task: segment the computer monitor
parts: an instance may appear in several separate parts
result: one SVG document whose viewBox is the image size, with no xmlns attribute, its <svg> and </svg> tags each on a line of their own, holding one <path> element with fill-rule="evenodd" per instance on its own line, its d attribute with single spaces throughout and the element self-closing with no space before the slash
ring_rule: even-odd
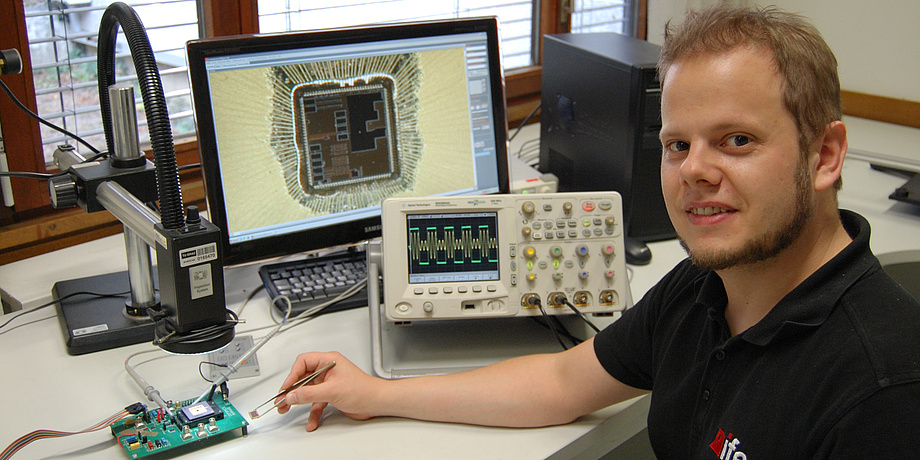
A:
<svg viewBox="0 0 920 460">
<path fill-rule="evenodd" d="M 194 40 L 187 44 L 189 71 L 210 220 L 222 229 L 224 261 L 229 265 L 363 241 L 380 235 L 380 203 L 386 197 L 475 195 L 508 192 L 507 134 L 497 18 L 475 18 Z"/>
</svg>

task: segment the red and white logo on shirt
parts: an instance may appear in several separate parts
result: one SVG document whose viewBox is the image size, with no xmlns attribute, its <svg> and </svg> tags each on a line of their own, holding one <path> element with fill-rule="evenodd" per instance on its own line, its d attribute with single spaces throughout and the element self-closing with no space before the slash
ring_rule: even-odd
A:
<svg viewBox="0 0 920 460">
<path fill-rule="evenodd" d="M 741 442 L 738 438 L 733 437 L 733 433 L 729 433 L 727 437 L 722 429 L 719 429 L 714 441 L 710 444 L 710 448 L 718 455 L 720 460 L 747 460 L 746 454 L 739 450 Z"/>
</svg>

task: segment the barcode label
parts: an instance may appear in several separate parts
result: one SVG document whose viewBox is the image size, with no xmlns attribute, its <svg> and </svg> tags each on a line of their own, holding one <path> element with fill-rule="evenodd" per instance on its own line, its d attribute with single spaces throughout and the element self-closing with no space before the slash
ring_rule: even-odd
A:
<svg viewBox="0 0 920 460">
<path fill-rule="evenodd" d="M 216 243 L 209 243 L 207 244 L 186 249 L 180 252 L 180 267 L 185 267 L 217 259 L 217 247 Z"/>
</svg>

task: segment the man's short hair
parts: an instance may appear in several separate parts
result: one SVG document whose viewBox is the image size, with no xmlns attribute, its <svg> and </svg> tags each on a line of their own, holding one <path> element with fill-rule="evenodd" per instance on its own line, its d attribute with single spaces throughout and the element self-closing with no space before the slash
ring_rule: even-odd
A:
<svg viewBox="0 0 920 460">
<path fill-rule="evenodd" d="M 668 70 L 675 62 L 698 55 L 725 52 L 744 46 L 760 47 L 771 53 L 778 72 L 783 80 L 783 96 L 785 107 L 794 118 L 800 131 L 799 140 L 803 154 L 807 153 L 810 144 L 824 134 L 827 124 L 842 118 L 842 110 L 836 58 L 816 28 L 802 16 L 781 11 L 773 7 L 759 8 L 740 8 L 719 5 L 702 10 L 690 12 L 680 25 L 667 24 L 658 67 L 662 83 L 666 79 Z"/>
</svg>

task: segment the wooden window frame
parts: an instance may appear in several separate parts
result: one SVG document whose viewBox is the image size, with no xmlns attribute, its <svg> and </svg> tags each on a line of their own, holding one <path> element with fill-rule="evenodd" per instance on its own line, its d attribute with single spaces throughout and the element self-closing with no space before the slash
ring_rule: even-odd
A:
<svg viewBox="0 0 920 460">
<path fill-rule="evenodd" d="M 52 210 L 46 181 L 12 178 L 16 201 L 15 209 L 0 206 L 0 265 L 121 232 L 123 227 L 108 212 L 87 214 L 82 209 Z M 11 171 L 46 172 L 38 124 L 20 110 L 4 95 L 0 95 L 0 126 L 7 135 L 3 138 Z M 201 36 L 221 36 L 254 33 L 258 32 L 257 0 L 200 0 Z M 845 113 L 920 128 L 920 103 L 844 91 L 843 96 Z M 515 127 L 540 104 L 541 67 L 537 65 L 505 72 L 509 126 Z M 19 49 L 25 62 L 30 62 L 23 2 L 10 2 L 15 4 L 14 14 L 0 15 L 0 30 L 8 31 L 0 36 L 0 49 Z M 542 0 L 539 13 L 541 34 L 567 32 L 569 28 L 568 18 L 563 12 L 567 0 Z M 21 101 L 34 112 L 36 107 L 31 67 L 25 66 L 21 74 L 4 76 L 4 81 Z M 181 174 L 183 200 L 187 204 L 205 205 L 205 194 L 200 174 L 196 171 Z M 193 139 L 175 139 L 179 165 L 198 163 L 197 142 Z M 638 0 L 637 36 L 644 39 L 647 35 L 647 0 Z"/>
</svg>

